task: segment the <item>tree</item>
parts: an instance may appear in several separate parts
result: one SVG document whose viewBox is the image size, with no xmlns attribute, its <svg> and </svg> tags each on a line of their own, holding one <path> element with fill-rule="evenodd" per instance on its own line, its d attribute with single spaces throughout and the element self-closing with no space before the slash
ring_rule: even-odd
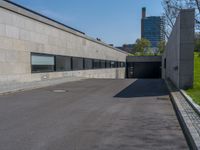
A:
<svg viewBox="0 0 200 150">
<path fill-rule="evenodd" d="M 137 39 L 136 42 L 135 47 L 134 47 L 136 51 L 136 54 L 140 55 L 144 55 L 149 53 L 151 45 L 151 42 L 148 40 L 143 38 L 141 39 Z"/>
<path fill-rule="evenodd" d="M 195 18 L 196 26 L 195 24 L 196 30 L 196 31 L 200 31 L 200 1 L 198 0 L 163 0 L 162 5 L 163 5 L 165 21 L 165 30 L 164 32 L 167 39 L 168 39 L 172 29 L 173 28 L 177 17 L 181 9 L 195 9 Z"/>
<path fill-rule="evenodd" d="M 166 44 L 165 41 L 160 41 L 158 44 L 158 50 L 157 55 L 160 55 L 164 53 Z"/>
</svg>

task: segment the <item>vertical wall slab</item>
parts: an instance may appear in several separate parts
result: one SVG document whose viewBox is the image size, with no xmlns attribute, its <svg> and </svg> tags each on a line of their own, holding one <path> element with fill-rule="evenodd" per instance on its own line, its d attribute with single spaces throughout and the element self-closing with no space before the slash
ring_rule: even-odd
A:
<svg viewBox="0 0 200 150">
<path fill-rule="evenodd" d="M 166 46 L 166 50 L 164 54 L 163 55 L 163 69 L 162 74 L 163 72 L 163 78 L 168 79 L 169 79 L 179 88 L 184 89 L 189 88 L 193 86 L 194 58 L 194 10 L 192 9 L 189 9 L 185 10 L 181 10 L 179 15 L 177 18 L 176 22 Z"/>
</svg>

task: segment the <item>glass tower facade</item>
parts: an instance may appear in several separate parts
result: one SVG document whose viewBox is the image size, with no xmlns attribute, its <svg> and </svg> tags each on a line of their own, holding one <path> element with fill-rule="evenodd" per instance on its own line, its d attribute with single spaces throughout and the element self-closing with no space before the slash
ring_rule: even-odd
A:
<svg viewBox="0 0 200 150">
<path fill-rule="evenodd" d="M 150 41 L 151 43 L 151 47 L 158 47 L 158 43 L 163 40 L 165 39 L 164 32 L 164 18 L 160 16 L 156 16 L 146 17 L 146 15 L 144 14 L 142 18 L 141 31 L 141 37 L 146 39 Z M 146 10 L 142 10 L 144 11 Z M 144 13 L 146 12 L 142 12 Z"/>
</svg>

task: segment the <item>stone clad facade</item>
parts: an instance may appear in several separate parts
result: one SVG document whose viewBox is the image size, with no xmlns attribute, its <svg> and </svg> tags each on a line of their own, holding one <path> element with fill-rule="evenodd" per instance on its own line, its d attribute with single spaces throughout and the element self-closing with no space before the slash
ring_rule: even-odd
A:
<svg viewBox="0 0 200 150">
<path fill-rule="evenodd" d="M 41 81 L 45 75 L 49 79 L 66 77 L 71 76 L 77 76 L 95 78 L 124 78 L 125 74 L 125 67 L 120 68 L 100 69 L 58 72 L 40 73 L 31 73 L 31 53 L 36 53 L 56 55 L 88 58 L 106 60 L 110 60 L 122 62 L 125 62 L 127 54 L 106 44 L 91 38 L 80 32 L 67 27 L 52 20 L 44 17 L 38 14 L 19 6 L 12 3 L 1 0 L 0 5 L 0 83 L 17 82 L 24 82 Z"/>
</svg>

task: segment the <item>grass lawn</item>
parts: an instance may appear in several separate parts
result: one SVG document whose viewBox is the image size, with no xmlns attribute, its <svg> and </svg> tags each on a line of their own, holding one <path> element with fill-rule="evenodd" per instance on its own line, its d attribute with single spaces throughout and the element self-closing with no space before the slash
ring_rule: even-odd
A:
<svg viewBox="0 0 200 150">
<path fill-rule="evenodd" d="M 200 53 L 195 53 L 195 60 L 194 75 L 194 87 L 191 89 L 187 90 L 187 92 L 193 99 L 196 103 L 200 105 Z"/>
</svg>

